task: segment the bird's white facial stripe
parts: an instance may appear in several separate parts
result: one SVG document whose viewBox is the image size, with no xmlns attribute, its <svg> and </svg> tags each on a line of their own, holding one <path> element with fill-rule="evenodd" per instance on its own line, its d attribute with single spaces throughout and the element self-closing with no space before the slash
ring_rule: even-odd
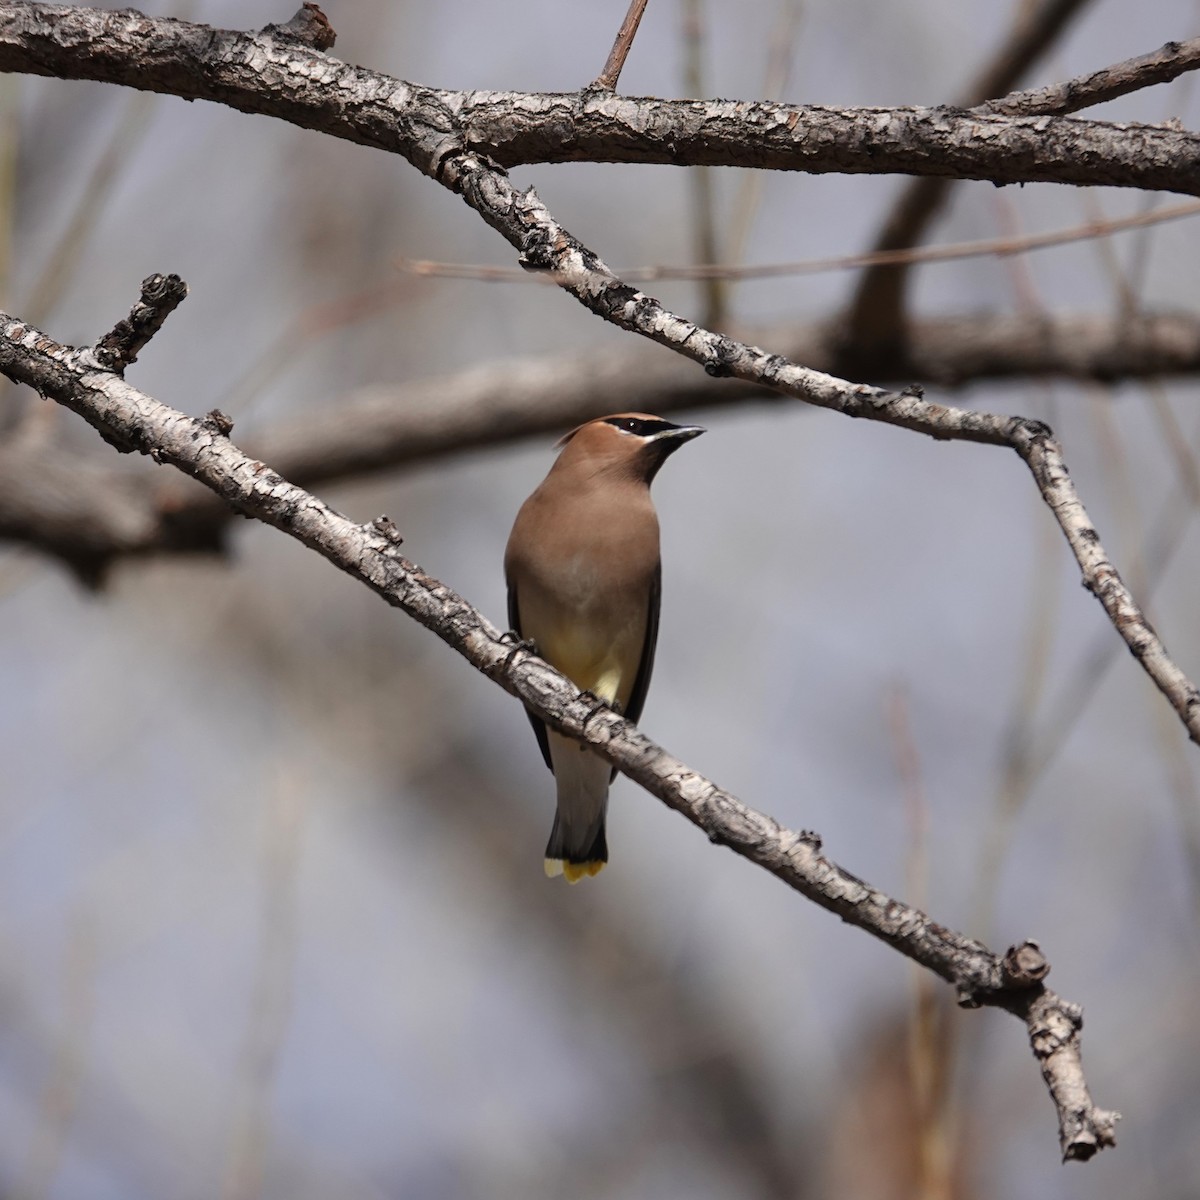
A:
<svg viewBox="0 0 1200 1200">
<path fill-rule="evenodd" d="M 619 433 L 636 438 L 644 442 L 656 441 L 662 436 L 676 433 L 679 427 L 659 418 L 627 417 L 606 418 L 605 423 L 616 429 Z"/>
</svg>

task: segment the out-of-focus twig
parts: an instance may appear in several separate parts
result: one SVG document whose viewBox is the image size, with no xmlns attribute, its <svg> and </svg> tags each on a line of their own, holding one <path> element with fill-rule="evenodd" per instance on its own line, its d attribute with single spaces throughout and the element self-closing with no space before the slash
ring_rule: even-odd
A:
<svg viewBox="0 0 1200 1200">
<path fill-rule="evenodd" d="M 83 247 L 87 244 L 104 212 L 106 202 L 129 160 L 148 129 L 156 107 L 153 93 L 139 92 L 129 97 L 119 121 L 102 150 L 79 193 L 62 233 L 56 237 L 52 253 L 40 272 L 22 309 L 28 312 L 32 321 L 41 323 L 54 311 L 81 260 Z"/>
<path fill-rule="evenodd" d="M 68 943 L 64 976 L 64 1001 L 61 1025 L 50 1074 L 39 1105 L 38 1122 L 25 1172 L 13 1194 L 19 1200 L 43 1200 L 50 1196 L 65 1153 L 81 1090 L 92 1027 L 97 950 L 95 929 L 91 913 L 81 908 L 77 911 Z"/>
<path fill-rule="evenodd" d="M 907 1055 L 912 1104 L 914 1195 L 934 1200 L 951 1200 L 955 1175 L 954 1116 L 949 1103 L 955 1053 L 954 1013 L 933 986 L 928 973 L 913 970 L 913 1003 L 909 1021 Z M 888 720 L 895 764 L 903 795 L 910 842 L 906 864 L 907 890 L 917 905 L 924 907 L 928 890 L 928 804 L 923 781 L 920 757 L 912 727 L 908 690 L 898 683 L 889 691 Z"/>
<path fill-rule="evenodd" d="M 13 252 L 12 240 L 16 200 L 17 162 L 19 143 L 19 106 L 20 84 L 17 78 L 7 75 L 0 78 L 0 294 L 6 303 L 11 303 Z"/>
<path fill-rule="evenodd" d="M 609 412 L 616 394 L 632 409 L 666 414 L 760 403 L 773 394 L 761 385 L 708 377 L 683 359 L 642 343 L 624 347 L 485 363 L 426 380 L 361 388 L 322 407 L 264 427 L 246 440 L 249 449 L 302 487 L 355 479 L 481 448 L 496 449 L 529 437 L 558 432 Z M 0 441 L 0 540 L 31 547 L 66 566 L 89 587 L 101 586 L 115 562 L 155 555 L 220 553 L 226 546 L 231 513 L 219 500 L 187 480 L 113 463 L 109 457 L 55 446 L 27 446 Z M 948 388 L 982 380 L 1036 377 L 1107 380 L 1200 373 L 1200 317 L 1162 314 L 1134 318 L 1056 317 L 1043 320 L 1021 315 L 962 316 L 919 322 L 900 354 L 871 364 L 877 381 L 924 379 Z M 841 359 L 840 324 L 834 321 L 746 330 L 755 343 L 779 346 L 788 357 L 823 372 L 849 366 L 851 375 L 868 374 L 868 364 Z M 303 343 L 308 318 L 303 314 L 277 341 L 276 348 Z M 257 384 L 248 377 L 238 394 L 247 402 Z M 325 315 L 340 320 L 340 302 L 333 302 Z M 221 407 L 240 417 L 243 411 L 221 400 Z M 357 309 L 353 296 L 343 314 Z"/>
<path fill-rule="evenodd" d="M 719 261 L 716 207 L 713 170 L 706 166 L 697 166 L 690 169 L 694 257 L 697 263 L 711 263 Z M 706 34 L 704 0 L 682 0 L 683 79 L 685 96 L 703 99 L 707 92 L 704 65 Z M 724 329 L 727 319 L 727 291 L 721 278 L 716 276 L 699 277 L 704 285 L 701 289 L 703 323 L 710 328 Z"/>
<path fill-rule="evenodd" d="M 222 1193 L 223 1200 L 253 1200 L 262 1194 L 265 1162 L 270 1139 L 271 1095 L 291 1012 L 294 970 L 298 941 L 297 885 L 304 827 L 304 790 L 297 776 L 297 763 L 280 756 L 274 792 L 270 797 L 263 858 L 263 889 L 257 970 L 241 1062 L 240 1094 L 235 1105 L 233 1137 Z"/>
<path fill-rule="evenodd" d="M 803 7 L 803 0 L 780 0 L 780 11 L 770 38 L 762 94 L 764 99 L 782 98 L 788 86 Z M 738 267 L 744 258 L 751 231 L 760 206 L 767 175 L 754 170 L 743 176 L 733 203 L 725 237 L 726 249 L 725 260 L 732 267 Z"/>
<path fill-rule="evenodd" d="M 879 251 L 778 263 L 738 266 L 736 262 L 687 265 L 655 265 L 620 268 L 618 274 L 632 282 L 711 279 L 741 281 L 828 272 L 875 266 L 945 263 L 986 256 L 1004 257 L 1104 237 L 1127 230 L 1150 227 L 1200 214 L 1200 201 L 1188 201 L 1175 205 L 1118 218 L 1092 220 L 1060 230 L 888 251 Z M 420 276 L 481 281 L 548 285 L 552 282 L 516 267 L 406 259 L 398 259 L 395 264 L 403 271 Z"/>
</svg>

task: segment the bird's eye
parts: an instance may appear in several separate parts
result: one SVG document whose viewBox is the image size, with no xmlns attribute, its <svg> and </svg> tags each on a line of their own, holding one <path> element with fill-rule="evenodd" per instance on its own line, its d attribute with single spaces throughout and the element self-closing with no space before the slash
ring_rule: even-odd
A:
<svg viewBox="0 0 1200 1200">
<path fill-rule="evenodd" d="M 637 417 L 613 417 L 605 419 L 607 423 L 620 430 L 641 437 L 648 438 L 654 434 L 671 427 L 669 423 L 658 420 L 649 420 Z"/>
</svg>

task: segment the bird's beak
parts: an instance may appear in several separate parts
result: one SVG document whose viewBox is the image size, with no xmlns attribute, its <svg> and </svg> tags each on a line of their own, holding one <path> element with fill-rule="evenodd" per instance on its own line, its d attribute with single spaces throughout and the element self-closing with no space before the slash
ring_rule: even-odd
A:
<svg viewBox="0 0 1200 1200">
<path fill-rule="evenodd" d="M 705 427 L 695 426 L 682 426 L 661 431 L 653 436 L 650 440 L 654 442 L 668 442 L 675 444 L 670 448 L 674 449 L 706 432 Z"/>
</svg>

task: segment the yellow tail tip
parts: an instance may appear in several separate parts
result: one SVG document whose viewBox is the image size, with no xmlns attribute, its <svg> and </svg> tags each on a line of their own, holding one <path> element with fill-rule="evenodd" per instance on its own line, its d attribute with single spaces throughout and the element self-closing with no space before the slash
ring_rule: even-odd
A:
<svg viewBox="0 0 1200 1200">
<path fill-rule="evenodd" d="M 568 862 L 563 860 L 546 858 L 544 862 L 545 874 L 549 877 L 556 877 L 562 875 L 569 883 L 574 884 L 586 877 L 597 875 L 605 866 L 605 861 L 598 860 L 581 863 Z"/>
</svg>

